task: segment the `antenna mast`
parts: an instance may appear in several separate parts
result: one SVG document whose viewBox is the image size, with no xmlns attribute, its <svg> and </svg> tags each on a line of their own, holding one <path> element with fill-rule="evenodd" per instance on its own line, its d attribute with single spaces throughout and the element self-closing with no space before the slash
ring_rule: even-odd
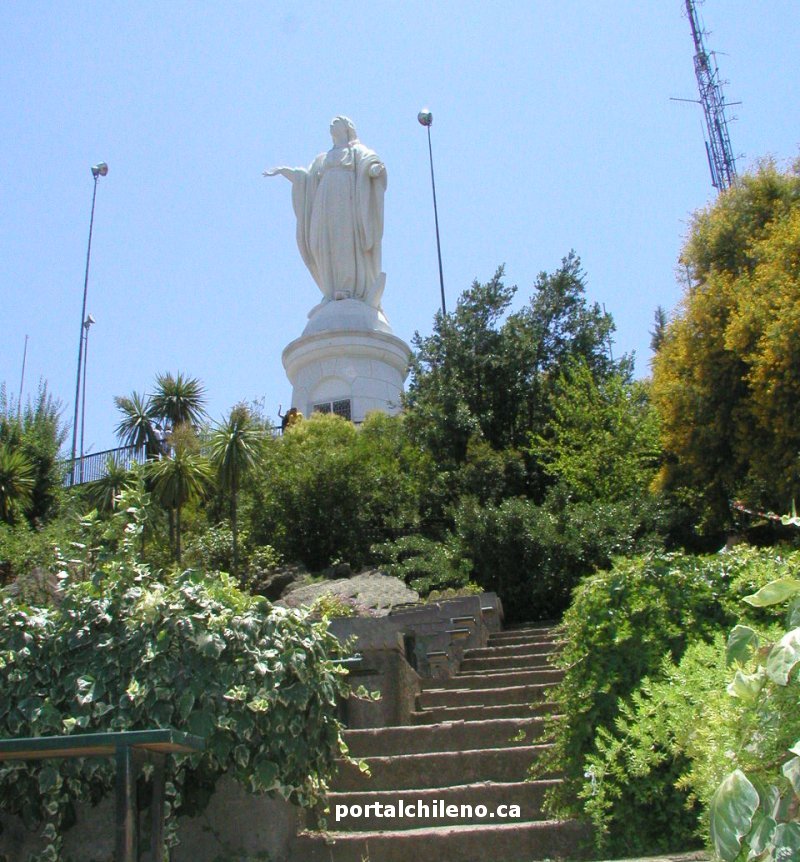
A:
<svg viewBox="0 0 800 862">
<path fill-rule="evenodd" d="M 686 11 L 690 21 L 695 49 L 694 64 L 701 104 L 703 108 L 708 137 L 705 143 L 713 187 L 721 191 L 727 189 L 736 183 L 737 177 L 734 158 L 732 152 L 725 111 L 726 105 L 724 98 L 716 60 L 706 49 L 702 38 L 706 34 L 699 22 L 695 0 L 685 0 Z"/>
</svg>

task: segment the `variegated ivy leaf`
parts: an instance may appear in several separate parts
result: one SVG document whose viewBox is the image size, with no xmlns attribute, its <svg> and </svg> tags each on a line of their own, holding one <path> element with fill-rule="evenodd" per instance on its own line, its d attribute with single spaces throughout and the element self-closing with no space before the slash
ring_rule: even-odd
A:
<svg viewBox="0 0 800 862">
<path fill-rule="evenodd" d="M 774 581 L 764 586 L 754 594 L 744 597 L 744 601 L 755 607 L 764 607 L 773 605 L 784 601 L 800 594 L 800 579 L 790 578 L 782 578 Z"/>
<path fill-rule="evenodd" d="M 753 818 L 759 804 L 759 797 L 754 787 L 742 771 L 737 769 L 727 777 L 717 789 L 710 803 L 710 816 L 711 836 L 717 855 L 725 862 L 732 862 L 740 852 L 742 838 L 750 832 Z"/>
<path fill-rule="evenodd" d="M 795 862 L 798 858 L 800 851 L 800 823 L 794 822 L 782 823 L 777 826 L 772 837 L 772 858 L 778 862 Z"/>
<path fill-rule="evenodd" d="M 758 648 L 759 640 L 758 636 L 752 628 L 742 625 L 737 625 L 730 633 L 726 647 L 726 661 L 729 666 L 736 662 L 744 663 L 753 653 Z"/>
<path fill-rule="evenodd" d="M 761 855 L 768 847 L 777 824 L 775 820 L 758 812 L 754 818 L 753 823 L 753 827 L 748 837 L 748 841 L 750 849 L 747 859 L 751 860 Z"/>
<path fill-rule="evenodd" d="M 800 627 L 789 632 L 773 647 L 767 660 L 766 668 L 768 676 L 776 683 L 784 686 L 788 684 L 788 678 L 794 667 L 800 660 Z"/>
<path fill-rule="evenodd" d="M 727 692 L 732 696 L 740 699 L 747 703 L 752 703 L 757 699 L 766 680 L 766 672 L 764 667 L 759 667 L 755 673 L 751 674 L 746 674 L 738 669 L 733 680 L 727 687 Z"/>
<path fill-rule="evenodd" d="M 782 772 L 789 780 L 796 794 L 800 797 L 800 756 L 791 759 L 784 764 L 782 768 Z"/>
</svg>

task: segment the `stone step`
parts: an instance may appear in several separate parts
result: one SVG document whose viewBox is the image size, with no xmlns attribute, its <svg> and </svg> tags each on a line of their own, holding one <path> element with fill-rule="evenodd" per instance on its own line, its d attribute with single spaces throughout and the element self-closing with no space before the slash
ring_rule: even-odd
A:
<svg viewBox="0 0 800 862">
<path fill-rule="evenodd" d="M 520 657 L 516 655 L 490 657 L 468 658 L 462 660 L 460 667 L 460 673 L 468 673 L 484 671 L 507 670 L 519 670 L 552 667 L 551 661 L 554 654 L 549 652 L 538 655 Z"/>
<path fill-rule="evenodd" d="M 533 621 L 513 623 L 505 626 L 501 631 L 510 632 L 532 629 L 551 629 L 560 624 L 557 620 L 536 620 L 538 621 Z"/>
<path fill-rule="evenodd" d="M 337 773 L 331 784 L 331 792 L 398 790 L 453 786 L 474 783 L 481 781 L 518 782 L 526 779 L 531 762 L 552 746 L 545 744 L 474 750 L 426 753 L 364 758 L 362 762 L 368 764 L 370 775 L 363 773 L 356 764 L 340 761 Z"/>
<path fill-rule="evenodd" d="M 560 636 L 554 629 L 548 628 L 542 628 L 538 629 L 533 629 L 510 631 L 506 630 L 490 634 L 489 639 L 489 645 L 516 644 L 522 644 L 530 642 L 547 642 L 551 643 L 559 640 Z"/>
<path fill-rule="evenodd" d="M 393 791 L 329 793 L 324 821 L 328 831 L 404 830 L 432 826 L 450 826 L 471 823 L 508 823 L 512 804 L 519 807 L 519 816 L 512 822 L 524 822 L 548 819 L 541 811 L 546 791 L 561 783 L 559 779 L 528 782 L 480 783 L 443 788 L 420 789 Z"/>
<path fill-rule="evenodd" d="M 544 683 L 555 684 L 561 682 L 564 676 L 564 670 L 550 668 L 518 669 L 508 671 L 461 673 L 448 679 L 422 679 L 421 687 L 423 691 L 434 689 L 468 689 L 473 690 L 497 688 L 506 688 L 511 686 L 532 685 Z"/>
<path fill-rule="evenodd" d="M 544 717 L 530 715 L 525 717 L 500 718 L 481 721 L 454 721 L 418 726 L 402 726 L 363 730 L 347 730 L 343 734 L 351 756 L 356 758 L 450 751 L 473 750 L 477 748 L 495 748 L 527 743 L 540 738 L 545 729 Z"/>
<path fill-rule="evenodd" d="M 528 657 L 533 657 L 545 655 L 551 655 L 558 650 L 559 645 L 554 642 L 533 641 L 524 645 L 505 645 L 470 648 L 464 651 L 463 658 L 494 658 L 503 656 Z"/>
<path fill-rule="evenodd" d="M 295 841 L 289 862 L 412 862 L 417 859 L 426 862 L 486 862 L 491 859 L 500 862 L 532 862 L 538 860 L 575 857 L 587 838 L 587 829 L 574 821 L 538 821 L 538 822 L 436 827 L 397 831 L 337 833 L 301 833 Z"/>
<path fill-rule="evenodd" d="M 548 691 L 553 688 L 554 683 L 538 683 L 534 684 L 515 685 L 482 689 L 458 688 L 454 689 L 440 688 L 423 690 L 417 697 L 417 708 L 422 709 L 442 706 L 449 707 L 480 705 L 531 704 L 543 701 Z"/>
<path fill-rule="evenodd" d="M 450 707 L 435 707 L 411 712 L 411 721 L 414 726 L 461 720 L 471 722 L 490 720 L 498 718 L 526 718 L 555 712 L 557 705 L 547 702 L 530 704 L 528 703 L 516 704 L 494 705 L 488 706 L 482 704 Z"/>
</svg>

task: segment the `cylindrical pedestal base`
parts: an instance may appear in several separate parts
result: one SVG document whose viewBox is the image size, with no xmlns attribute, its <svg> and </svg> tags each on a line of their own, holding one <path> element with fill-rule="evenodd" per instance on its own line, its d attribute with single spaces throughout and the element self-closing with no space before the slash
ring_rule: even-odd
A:
<svg viewBox="0 0 800 862">
<path fill-rule="evenodd" d="M 368 412 L 376 410 L 392 415 L 400 412 L 403 383 L 407 374 L 410 348 L 390 332 L 338 329 L 305 334 L 288 345 L 283 352 L 283 364 L 293 388 L 292 404 L 307 417 L 316 410 L 338 413 L 355 422 L 363 421 Z"/>
</svg>

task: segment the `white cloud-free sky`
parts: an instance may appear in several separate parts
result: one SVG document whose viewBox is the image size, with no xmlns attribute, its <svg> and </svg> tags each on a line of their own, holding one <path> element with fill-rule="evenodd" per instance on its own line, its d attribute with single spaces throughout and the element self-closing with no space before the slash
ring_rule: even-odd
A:
<svg viewBox="0 0 800 862">
<path fill-rule="evenodd" d="M 300 333 L 319 294 L 296 250 L 289 183 L 260 176 L 264 167 L 307 164 L 330 145 L 328 123 L 335 114 L 351 116 L 363 142 L 378 152 L 389 169 L 384 243 L 385 311 L 400 338 L 428 332 L 440 300 L 426 134 L 415 118 L 420 108 L 430 107 L 446 292 L 450 307 L 473 279 L 487 280 L 501 262 L 524 303 L 540 270 L 552 271 L 572 248 L 582 257 L 590 299 L 604 304 L 617 323 L 615 354 L 636 351 L 638 375 L 648 374 L 649 331 L 657 304 L 673 310 L 680 296 L 675 264 L 691 213 L 714 199 L 704 150 L 701 109 L 669 97 L 696 98 L 691 35 L 681 0 L 497 0 L 376 0 L 366 3 L 300 2 L 48 2 L 0 2 L 0 377 L 12 395 L 19 391 L 25 335 L 29 335 L 25 396 L 44 378 L 71 420 L 92 186 L 91 165 L 104 159 L 111 168 L 98 187 L 87 309 L 96 319 L 89 342 L 86 424 L 87 451 L 115 446 L 113 395 L 149 390 L 157 372 L 180 370 L 205 382 L 213 419 L 241 400 L 263 399 L 269 415 L 291 400 L 280 352 Z M 784 164 L 798 156 L 800 9 L 795 0 L 709 0 L 700 7 L 731 101 L 741 101 L 729 131 L 742 170 L 769 154 Z"/>
</svg>

